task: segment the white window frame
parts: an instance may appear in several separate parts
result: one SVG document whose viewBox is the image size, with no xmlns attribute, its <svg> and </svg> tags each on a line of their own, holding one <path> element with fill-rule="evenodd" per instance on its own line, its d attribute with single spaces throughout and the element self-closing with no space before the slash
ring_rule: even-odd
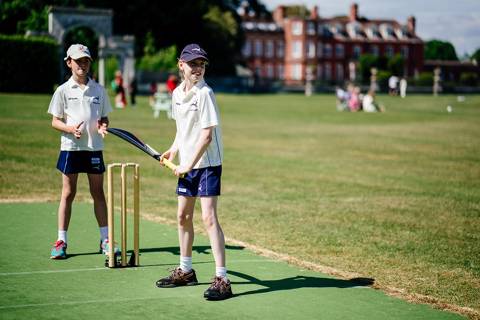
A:
<svg viewBox="0 0 480 320">
<path fill-rule="evenodd" d="M 314 41 L 308 40 L 307 45 L 307 57 L 310 58 L 315 58 L 316 54 L 316 46 Z"/>
<path fill-rule="evenodd" d="M 263 55 L 263 44 L 262 40 L 258 39 L 257 39 L 255 40 L 254 41 L 254 56 L 257 57 L 262 57 Z"/>
<path fill-rule="evenodd" d="M 335 46 L 335 57 L 339 58 L 343 58 L 345 55 L 345 46 L 343 44 L 339 43 L 338 42 Z"/>
<path fill-rule="evenodd" d="M 274 41 L 272 40 L 267 40 L 265 43 L 265 57 L 271 58 L 274 57 Z"/>
<path fill-rule="evenodd" d="M 293 21 L 291 25 L 291 29 L 292 35 L 302 35 L 303 33 L 303 22 L 301 21 Z"/>
<path fill-rule="evenodd" d="M 333 53 L 333 49 L 331 44 L 329 43 L 328 43 L 324 45 L 324 57 L 327 58 L 331 58 Z"/>
<path fill-rule="evenodd" d="M 252 53 L 252 44 L 250 40 L 246 40 L 242 49 L 242 55 L 245 57 L 250 57 Z"/>
<path fill-rule="evenodd" d="M 302 65 L 300 64 L 292 64 L 291 73 L 291 78 L 294 80 L 301 80 L 302 78 Z"/>
<path fill-rule="evenodd" d="M 316 34 L 316 30 L 315 23 L 311 21 L 310 21 L 308 22 L 307 23 L 307 34 L 310 35 L 314 35 Z"/>
<path fill-rule="evenodd" d="M 303 58 L 303 51 L 304 53 L 303 46 L 303 42 L 299 40 L 294 40 L 296 41 L 292 41 L 292 58 L 299 59 Z"/>
<path fill-rule="evenodd" d="M 277 43 L 276 52 L 276 56 L 279 58 L 283 58 L 285 54 L 285 44 L 283 40 L 278 40 Z"/>
</svg>

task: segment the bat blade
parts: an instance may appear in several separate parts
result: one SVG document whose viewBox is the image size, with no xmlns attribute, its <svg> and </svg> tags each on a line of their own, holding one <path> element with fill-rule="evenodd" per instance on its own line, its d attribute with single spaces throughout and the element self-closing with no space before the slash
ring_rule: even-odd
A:
<svg viewBox="0 0 480 320">
<path fill-rule="evenodd" d="M 116 128 L 108 128 L 107 131 L 120 138 L 128 142 L 144 152 L 151 156 L 158 161 L 160 161 L 161 154 L 152 147 L 141 140 L 132 133 L 128 131 L 122 129 Z M 163 164 L 173 171 L 178 167 L 168 159 L 164 158 L 162 162 Z M 185 175 L 181 175 L 182 179 Z"/>
<path fill-rule="evenodd" d="M 122 129 L 114 128 L 108 128 L 107 131 L 126 141 L 158 160 L 160 159 L 160 154 L 146 144 L 133 134 L 132 133 Z"/>
</svg>

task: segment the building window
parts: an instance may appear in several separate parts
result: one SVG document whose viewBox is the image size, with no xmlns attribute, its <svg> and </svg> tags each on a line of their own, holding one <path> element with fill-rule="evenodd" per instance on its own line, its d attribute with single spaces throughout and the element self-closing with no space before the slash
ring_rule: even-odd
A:
<svg viewBox="0 0 480 320">
<path fill-rule="evenodd" d="M 321 64 L 318 64 L 317 67 L 317 79 L 319 80 L 323 80 L 323 68 Z"/>
<path fill-rule="evenodd" d="M 342 44 L 336 44 L 335 47 L 335 54 L 337 58 L 343 58 L 344 56 L 344 45 Z"/>
<path fill-rule="evenodd" d="M 378 56 L 379 54 L 379 49 L 377 45 L 371 45 L 370 48 L 370 53 L 375 56 Z"/>
<path fill-rule="evenodd" d="M 332 76 L 332 71 L 331 64 L 329 63 L 325 63 L 325 67 L 324 74 L 325 80 L 331 80 Z"/>
<path fill-rule="evenodd" d="M 261 40 L 255 40 L 254 45 L 254 55 L 257 57 L 261 57 L 263 53 L 263 49 L 262 42 Z"/>
<path fill-rule="evenodd" d="M 279 58 L 283 58 L 284 56 L 284 42 L 282 41 L 277 41 L 277 45 L 276 56 Z"/>
<path fill-rule="evenodd" d="M 324 49 L 324 55 L 327 59 L 328 58 L 332 57 L 332 45 L 330 44 L 325 44 Z"/>
<path fill-rule="evenodd" d="M 266 67 L 266 77 L 270 79 L 274 78 L 274 68 L 272 64 L 267 64 Z"/>
<path fill-rule="evenodd" d="M 303 56 L 303 46 L 302 41 L 293 41 L 292 44 L 292 57 L 295 58 L 302 58 Z"/>
<path fill-rule="evenodd" d="M 300 64 L 293 64 L 292 67 L 292 79 L 295 80 L 301 80 L 302 76 L 302 65 Z"/>
<path fill-rule="evenodd" d="M 336 79 L 337 81 L 341 81 L 344 80 L 344 68 L 342 64 L 338 63 L 336 66 Z"/>
<path fill-rule="evenodd" d="M 313 22 L 308 22 L 307 25 L 307 34 L 311 35 L 315 35 L 316 28 L 315 27 L 315 23 Z"/>
<path fill-rule="evenodd" d="M 317 42 L 317 56 L 318 58 L 322 58 L 323 56 L 323 45 L 320 41 L 318 44 Z"/>
<path fill-rule="evenodd" d="M 360 46 L 359 45 L 355 45 L 353 48 L 353 58 L 358 59 L 362 53 L 362 50 Z"/>
<path fill-rule="evenodd" d="M 271 58 L 274 56 L 274 44 L 273 40 L 268 40 L 266 41 L 265 50 L 265 55 L 266 57 Z"/>
<path fill-rule="evenodd" d="M 252 49 L 251 42 L 250 40 L 247 40 L 244 45 L 243 50 L 242 48 L 242 53 L 244 57 L 250 57 Z"/>
<path fill-rule="evenodd" d="M 392 46 L 391 45 L 387 45 L 385 48 L 385 55 L 388 57 L 392 57 L 394 53 L 394 50 Z"/>
<path fill-rule="evenodd" d="M 302 35 L 303 33 L 303 22 L 299 21 L 295 21 L 293 22 L 292 23 L 292 35 Z"/>
<path fill-rule="evenodd" d="M 312 41 L 308 41 L 307 46 L 307 57 L 310 58 L 315 58 L 315 51 L 316 47 L 314 42 Z"/>
<path fill-rule="evenodd" d="M 282 80 L 285 78 L 284 75 L 284 66 L 282 64 L 278 64 L 280 65 L 277 65 L 277 70 L 278 78 Z"/>
<path fill-rule="evenodd" d="M 408 58 L 409 54 L 409 50 L 408 46 L 402 46 L 401 49 L 401 54 L 404 58 Z"/>
</svg>

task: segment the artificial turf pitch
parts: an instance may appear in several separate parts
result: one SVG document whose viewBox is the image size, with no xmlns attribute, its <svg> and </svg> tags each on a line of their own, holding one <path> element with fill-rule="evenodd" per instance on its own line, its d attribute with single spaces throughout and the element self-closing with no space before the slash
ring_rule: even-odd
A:
<svg viewBox="0 0 480 320">
<path fill-rule="evenodd" d="M 351 280 L 334 279 L 328 276 L 255 255 L 243 247 L 227 244 L 227 266 L 234 294 L 233 298 L 218 302 L 204 301 L 203 292 L 208 286 L 214 270 L 213 258 L 206 237 L 197 235 L 195 240 L 193 257 L 194 265 L 200 284 L 196 286 L 167 289 L 157 289 L 153 283 L 177 265 L 179 258 L 176 228 L 142 219 L 140 228 L 141 254 L 140 260 L 141 266 L 136 268 L 110 269 L 104 267 L 105 256 L 98 254 L 99 235 L 91 204 L 81 203 L 74 204 L 69 233 L 68 259 L 56 261 L 49 259 L 50 248 L 56 237 L 56 203 L 0 203 L 0 223 L 3 227 L 0 239 L 3 250 L 0 260 L 0 319 L 187 319 L 416 319 L 462 319 L 460 315 L 436 310 L 426 305 L 411 304 Z"/>
</svg>

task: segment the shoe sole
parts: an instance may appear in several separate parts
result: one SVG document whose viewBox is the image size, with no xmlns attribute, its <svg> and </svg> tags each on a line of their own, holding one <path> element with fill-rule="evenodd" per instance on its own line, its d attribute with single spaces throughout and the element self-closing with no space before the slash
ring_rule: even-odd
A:
<svg viewBox="0 0 480 320">
<path fill-rule="evenodd" d="M 213 301 L 219 301 L 228 299 L 232 297 L 234 295 L 232 294 L 228 294 L 228 295 L 221 297 L 209 297 L 204 295 L 204 297 L 206 300 Z"/>
<path fill-rule="evenodd" d="M 187 286 L 193 286 L 198 284 L 198 282 L 192 282 L 188 283 L 180 285 L 175 284 L 161 285 L 157 285 L 156 283 L 156 287 L 161 288 L 171 288 Z"/>
<path fill-rule="evenodd" d="M 214 297 L 208 296 L 208 295 L 204 293 L 204 298 L 208 300 L 214 301 L 218 301 L 227 299 L 232 297 L 233 296 L 233 292 L 231 291 L 229 292 L 227 292 L 224 296 Z"/>
<path fill-rule="evenodd" d="M 54 260 L 59 260 L 66 259 L 66 256 L 51 256 L 50 258 Z"/>
</svg>

